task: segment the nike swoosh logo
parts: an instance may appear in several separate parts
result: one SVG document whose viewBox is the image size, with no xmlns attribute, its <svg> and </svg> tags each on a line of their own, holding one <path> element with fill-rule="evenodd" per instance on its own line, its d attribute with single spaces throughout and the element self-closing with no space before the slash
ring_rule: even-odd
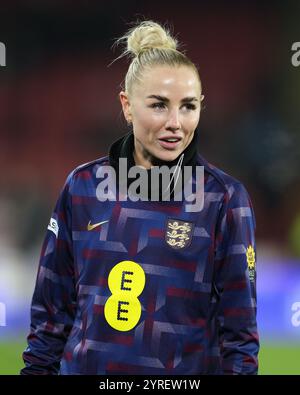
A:
<svg viewBox="0 0 300 395">
<path fill-rule="evenodd" d="M 104 220 L 106 221 L 98 222 L 100 223 L 91 224 L 91 222 L 90 220 L 87 226 L 87 230 L 90 231 L 101 225 L 106 223 L 110 221 L 108 220 Z"/>
</svg>

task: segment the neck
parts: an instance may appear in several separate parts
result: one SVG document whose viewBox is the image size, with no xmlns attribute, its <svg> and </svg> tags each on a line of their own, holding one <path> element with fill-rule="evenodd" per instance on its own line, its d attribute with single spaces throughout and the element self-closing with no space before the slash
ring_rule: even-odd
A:
<svg viewBox="0 0 300 395">
<path fill-rule="evenodd" d="M 153 166 L 153 162 L 152 158 L 150 154 L 144 150 L 146 152 L 143 152 L 139 150 L 136 149 L 136 142 L 133 154 L 134 161 L 136 166 L 142 166 L 147 169 L 149 169 Z"/>
</svg>

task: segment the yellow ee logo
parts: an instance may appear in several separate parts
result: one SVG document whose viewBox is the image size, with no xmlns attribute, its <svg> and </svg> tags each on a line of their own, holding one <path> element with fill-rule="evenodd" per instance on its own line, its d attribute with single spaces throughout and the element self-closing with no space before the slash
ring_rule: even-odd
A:
<svg viewBox="0 0 300 395">
<path fill-rule="evenodd" d="M 119 331 L 129 331 L 137 325 L 141 315 L 141 305 L 138 297 L 143 291 L 145 284 L 145 273 L 142 267 L 133 261 L 122 261 L 112 268 L 108 277 L 108 285 L 112 294 L 105 303 L 104 312 L 105 317 L 110 326 Z"/>
</svg>

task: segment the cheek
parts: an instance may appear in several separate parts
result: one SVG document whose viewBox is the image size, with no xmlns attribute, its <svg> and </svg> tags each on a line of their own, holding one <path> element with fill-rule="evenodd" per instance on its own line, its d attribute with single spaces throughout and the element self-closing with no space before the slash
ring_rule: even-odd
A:
<svg viewBox="0 0 300 395">
<path fill-rule="evenodd" d="M 143 109 L 138 112 L 136 112 L 136 113 L 133 119 L 134 119 L 134 126 L 138 129 L 139 133 L 147 132 L 148 133 L 154 132 L 159 128 L 165 123 L 165 121 L 164 117 L 160 114 L 154 114 L 149 111 Z"/>
<path fill-rule="evenodd" d="M 135 122 L 134 126 L 140 134 L 148 134 L 149 130 L 151 130 L 151 127 L 152 123 L 150 118 L 148 117 L 138 116 L 140 117 L 136 118 L 136 122 Z"/>
<path fill-rule="evenodd" d="M 198 114 L 193 115 L 195 116 L 188 117 L 185 121 L 185 128 L 189 131 L 193 130 L 197 127 L 199 120 L 200 119 Z"/>
<path fill-rule="evenodd" d="M 190 123 L 191 127 L 194 127 L 195 128 L 199 122 L 200 118 L 200 112 L 197 112 L 192 118 L 191 116 Z"/>
</svg>

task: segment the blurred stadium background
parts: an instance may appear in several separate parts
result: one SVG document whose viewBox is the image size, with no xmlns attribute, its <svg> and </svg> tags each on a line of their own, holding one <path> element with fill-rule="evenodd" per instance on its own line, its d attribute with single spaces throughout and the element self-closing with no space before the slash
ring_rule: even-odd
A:
<svg viewBox="0 0 300 395">
<path fill-rule="evenodd" d="M 111 51 L 113 39 L 122 35 L 132 21 L 143 17 L 171 24 L 191 59 L 199 66 L 205 97 L 205 106 L 200 123 L 201 139 L 200 151 L 208 160 L 244 182 L 251 195 L 256 214 L 258 254 L 258 321 L 261 339 L 260 374 L 300 374 L 300 112 L 300 67 L 293 67 L 291 45 L 300 40 L 299 19 L 300 7 L 297 1 L 183 1 L 128 1 L 14 0 L 0 2 L 0 41 L 6 45 L 6 67 L 0 67 L 0 360 L 0 374 L 17 374 L 22 364 L 21 356 L 29 326 L 29 312 L 41 244 L 52 208 L 67 175 L 77 165 L 104 155 L 112 141 L 127 131 L 117 97 L 127 64 L 123 59 L 109 65 L 120 53 Z"/>
</svg>

